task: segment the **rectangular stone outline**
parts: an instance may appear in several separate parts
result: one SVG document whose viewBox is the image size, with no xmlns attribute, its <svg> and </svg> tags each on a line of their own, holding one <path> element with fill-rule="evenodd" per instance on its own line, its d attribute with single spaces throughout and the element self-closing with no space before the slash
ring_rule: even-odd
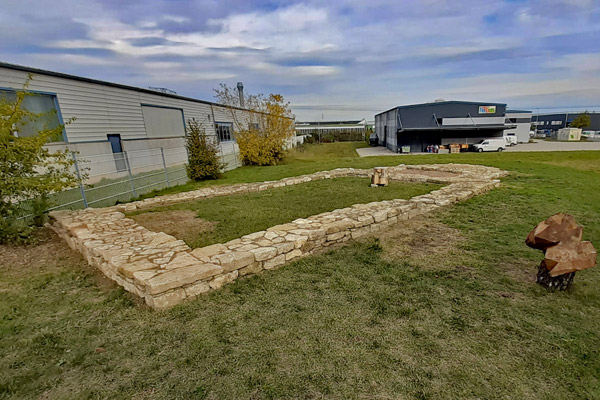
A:
<svg viewBox="0 0 600 400">
<path fill-rule="evenodd" d="M 500 185 L 498 178 L 508 175 L 505 171 L 492 167 L 461 164 L 432 164 L 428 165 L 402 165 L 387 168 L 388 179 L 400 181 L 450 184 L 435 191 L 406 200 L 400 199 L 355 205 L 282 224 L 223 243 L 192 250 L 184 242 L 162 232 L 153 232 L 125 217 L 124 212 L 211 197 L 259 191 L 318 180 L 342 177 L 369 177 L 372 171 L 365 169 L 342 168 L 278 180 L 207 188 L 171 195 L 161 196 L 106 208 L 51 212 L 50 227 L 74 249 L 82 253 L 90 265 L 97 267 L 108 277 L 129 291 L 143 298 L 148 305 L 155 309 L 165 309 L 206 292 L 217 289 L 239 277 L 279 267 L 298 258 L 318 253 L 381 230 L 391 225 L 480 194 Z M 431 176 L 431 171 L 442 172 L 443 176 Z"/>
</svg>

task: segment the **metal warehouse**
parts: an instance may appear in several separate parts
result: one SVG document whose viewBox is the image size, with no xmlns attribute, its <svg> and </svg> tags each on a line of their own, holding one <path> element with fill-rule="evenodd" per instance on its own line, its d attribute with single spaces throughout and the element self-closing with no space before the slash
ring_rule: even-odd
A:
<svg viewBox="0 0 600 400">
<path fill-rule="evenodd" d="M 537 130 L 542 132 L 555 133 L 559 130 L 570 126 L 573 120 L 583 113 L 581 112 L 563 112 L 559 113 L 537 114 L 532 116 L 532 124 L 535 125 Z M 582 129 L 586 132 L 600 132 L 600 113 L 596 112 L 588 112 L 590 119 L 590 125 Z"/>
<path fill-rule="evenodd" d="M 423 152 L 429 145 L 472 144 L 488 138 L 503 137 L 504 130 L 517 128 L 517 125 L 506 122 L 506 104 L 499 103 L 456 101 L 438 101 L 430 103 L 400 106 L 375 115 L 375 130 L 380 143 L 396 153 L 401 147 L 410 146 L 410 152 Z"/>
<path fill-rule="evenodd" d="M 32 79 L 27 90 L 38 95 L 27 97 L 23 107 L 39 113 L 53 111 L 51 120 L 39 122 L 55 126 L 75 117 L 73 122 L 65 126 L 62 140 L 47 145 L 51 149 L 67 149 L 78 152 L 81 158 L 92 160 L 90 176 L 104 177 L 124 171 L 126 165 L 139 169 L 146 165 L 152 166 L 161 163 L 161 156 L 169 165 L 188 162 L 184 144 L 187 120 L 194 118 L 203 125 L 207 133 L 218 138 L 222 155 L 231 155 L 228 161 L 224 156 L 224 162 L 237 167 L 236 155 L 238 151 L 234 136 L 233 112 L 237 120 L 248 122 L 249 111 L 225 106 L 210 102 L 149 89 L 140 88 L 5 63 L 0 63 L 0 95 L 10 97 L 15 95 L 15 90 L 21 90 L 31 73 Z M 21 135 L 35 134 L 40 126 L 33 125 Z M 135 158 L 125 160 L 121 154 L 136 154 Z"/>
</svg>

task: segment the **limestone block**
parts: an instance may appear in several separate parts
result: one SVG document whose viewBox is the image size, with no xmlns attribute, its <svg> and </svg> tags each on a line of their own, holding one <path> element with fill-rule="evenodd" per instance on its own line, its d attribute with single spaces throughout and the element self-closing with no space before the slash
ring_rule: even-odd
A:
<svg viewBox="0 0 600 400">
<path fill-rule="evenodd" d="M 255 241 L 255 245 L 256 244 L 261 247 L 268 247 L 272 245 L 273 243 L 269 240 L 262 238 L 264 239 L 259 239 Z"/>
<path fill-rule="evenodd" d="M 241 251 L 247 251 L 258 248 L 259 246 L 255 244 L 249 243 L 241 246 L 236 250 Z"/>
<path fill-rule="evenodd" d="M 199 259 L 202 258 L 210 258 L 218 254 L 226 251 L 227 247 L 222 244 L 215 244 L 208 246 L 194 249 L 191 253 L 191 255 Z"/>
<path fill-rule="evenodd" d="M 323 229 L 324 228 L 327 234 L 337 233 L 338 232 L 347 230 L 354 227 L 354 223 L 352 221 L 348 220 L 341 220 L 339 221 L 334 222 L 324 225 Z"/>
<path fill-rule="evenodd" d="M 261 232 L 257 232 L 243 236 L 242 235 L 242 239 L 252 240 L 256 240 L 264 237 L 266 231 L 259 231 Z"/>
<path fill-rule="evenodd" d="M 256 262 L 255 260 L 255 262 L 248 266 L 240 269 L 237 271 L 239 272 L 239 276 L 243 276 L 260 272 L 263 268 L 262 263 L 260 262 Z"/>
<path fill-rule="evenodd" d="M 273 231 L 267 231 L 267 233 L 265 233 L 265 239 L 272 240 L 278 237 L 279 237 L 279 235 Z"/>
<path fill-rule="evenodd" d="M 147 260 L 141 260 L 139 261 L 123 264 L 117 268 L 118 272 L 128 278 L 134 278 L 134 273 L 139 271 L 150 270 L 156 270 L 159 266 Z"/>
<path fill-rule="evenodd" d="M 264 262 L 264 265 L 263 265 L 265 269 L 272 269 L 280 266 L 286 263 L 286 256 L 283 254 L 280 255 Z"/>
<path fill-rule="evenodd" d="M 277 254 L 283 254 L 287 253 L 291 251 L 295 248 L 294 243 L 290 242 L 282 242 L 284 243 L 275 244 L 274 246 L 277 250 Z"/>
<path fill-rule="evenodd" d="M 226 253 L 217 255 L 212 259 L 216 259 L 223 269 L 225 273 L 242 268 L 254 263 L 255 259 L 254 254 L 248 251 L 233 251 Z"/>
<path fill-rule="evenodd" d="M 369 215 L 363 215 L 358 217 L 358 221 L 360 222 L 362 226 L 369 225 L 375 222 L 373 216 Z"/>
<path fill-rule="evenodd" d="M 376 167 L 373 169 L 373 173 L 371 176 L 371 186 L 387 186 L 389 182 L 388 173 L 388 168 L 386 167 Z"/>
<path fill-rule="evenodd" d="M 342 238 L 346 235 L 346 232 L 344 231 L 340 232 L 339 232 L 327 235 L 327 241 L 336 241 Z"/>
<path fill-rule="evenodd" d="M 222 286 L 235 280 L 238 276 L 238 272 L 237 270 L 235 271 L 221 275 L 215 278 L 209 282 L 210 288 L 214 289 L 218 289 L 222 287 Z"/>
<path fill-rule="evenodd" d="M 376 224 L 383 221 L 387 219 L 387 211 L 384 210 L 373 213 L 372 215 Z"/>
<path fill-rule="evenodd" d="M 308 238 L 307 236 L 303 236 L 294 234 L 289 234 L 285 236 L 285 240 L 294 243 L 294 247 L 296 248 L 300 248 L 301 247 L 307 242 Z"/>
<path fill-rule="evenodd" d="M 154 309 L 158 310 L 162 310 L 170 308 L 182 302 L 186 297 L 185 289 L 179 288 L 172 291 L 163 294 L 158 296 L 146 295 L 145 299 L 147 304 Z"/>
<path fill-rule="evenodd" d="M 370 228 L 369 226 L 365 226 L 367 227 L 359 228 L 351 232 L 351 238 L 354 239 L 358 239 L 367 235 L 370 233 Z"/>
<path fill-rule="evenodd" d="M 261 247 L 254 249 L 250 250 L 250 252 L 254 254 L 256 261 L 264 261 L 272 258 L 276 256 L 277 254 L 277 249 L 274 247 Z"/>
<path fill-rule="evenodd" d="M 198 263 L 196 264 L 182 267 L 166 271 L 153 277 L 146 282 L 146 292 L 150 294 L 156 294 L 164 292 L 170 289 L 180 287 L 197 281 L 206 279 L 222 273 L 222 267 L 214 264 L 202 263 Z"/>
<path fill-rule="evenodd" d="M 145 288 L 146 282 L 157 274 L 157 270 L 143 270 L 141 271 L 137 271 L 133 273 L 133 275 L 134 283 L 138 285 L 142 288 Z"/>
<path fill-rule="evenodd" d="M 159 232 L 155 236 L 150 243 L 151 246 L 157 246 L 164 243 L 177 240 L 176 238 L 163 232 Z"/>
<path fill-rule="evenodd" d="M 127 255 L 121 254 L 111 257 L 110 256 L 109 262 L 111 266 L 112 267 L 116 269 L 121 266 L 125 264 L 129 261 L 129 256 Z"/>
<path fill-rule="evenodd" d="M 288 224 L 284 224 L 276 225 L 267 229 L 267 232 L 272 231 L 277 231 L 286 232 L 297 228 L 297 226 L 291 223 L 286 223 Z"/>
<path fill-rule="evenodd" d="M 208 282 L 202 281 L 193 284 L 184 288 L 186 295 L 188 298 L 193 297 L 195 297 L 210 290 L 210 286 Z"/>
<path fill-rule="evenodd" d="M 199 259 L 186 252 L 182 252 L 177 254 L 176 254 L 170 262 L 166 264 L 161 266 L 161 268 L 168 269 L 175 269 L 192 265 L 198 264 L 200 263 Z"/>
<path fill-rule="evenodd" d="M 295 249 L 289 252 L 290 253 L 285 254 L 285 258 L 286 262 L 289 261 L 290 261 L 301 256 L 302 256 L 302 251 L 299 249 Z"/>
</svg>

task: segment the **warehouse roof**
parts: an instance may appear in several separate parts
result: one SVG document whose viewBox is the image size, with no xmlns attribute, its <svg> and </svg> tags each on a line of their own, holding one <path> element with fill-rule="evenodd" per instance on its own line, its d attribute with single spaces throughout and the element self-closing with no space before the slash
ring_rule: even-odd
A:
<svg viewBox="0 0 600 400">
<path fill-rule="evenodd" d="M 457 104 L 480 105 L 487 105 L 506 106 L 506 103 L 483 102 L 463 101 L 451 100 L 449 101 L 438 101 L 423 103 L 397 106 L 377 114 L 378 115 L 397 109 L 417 108 L 418 107 L 437 105 Z"/>
<path fill-rule="evenodd" d="M 40 74 L 85 82 L 129 90 L 161 96 L 206 104 L 222 106 L 243 110 L 247 110 L 248 109 L 238 107 L 228 106 L 214 102 L 173 94 L 161 92 L 154 90 L 105 81 L 57 72 L 13 64 L 2 62 L 0 62 L 0 67 L 27 72 L 34 74 Z"/>
</svg>

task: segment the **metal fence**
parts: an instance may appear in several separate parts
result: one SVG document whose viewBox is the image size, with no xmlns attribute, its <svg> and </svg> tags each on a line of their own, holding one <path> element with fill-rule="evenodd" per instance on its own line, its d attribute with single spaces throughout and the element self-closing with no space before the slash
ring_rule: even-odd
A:
<svg viewBox="0 0 600 400">
<path fill-rule="evenodd" d="M 129 201 L 143 194 L 188 182 L 186 167 L 188 156 L 185 148 L 154 148 L 143 150 L 127 151 L 120 153 L 103 154 L 82 156 L 71 152 L 74 161 L 73 172 L 78 178 L 78 186 L 67 190 L 49 195 L 50 206 L 47 211 L 57 210 L 105 207 L 119 203 Z M 221 145 L 219 155 L 227 171 L 242 166 L 235 143 Z M 34 202 L 21 202 L 18 219 L 25 220 L 33 216 Z"/>
</svg>

